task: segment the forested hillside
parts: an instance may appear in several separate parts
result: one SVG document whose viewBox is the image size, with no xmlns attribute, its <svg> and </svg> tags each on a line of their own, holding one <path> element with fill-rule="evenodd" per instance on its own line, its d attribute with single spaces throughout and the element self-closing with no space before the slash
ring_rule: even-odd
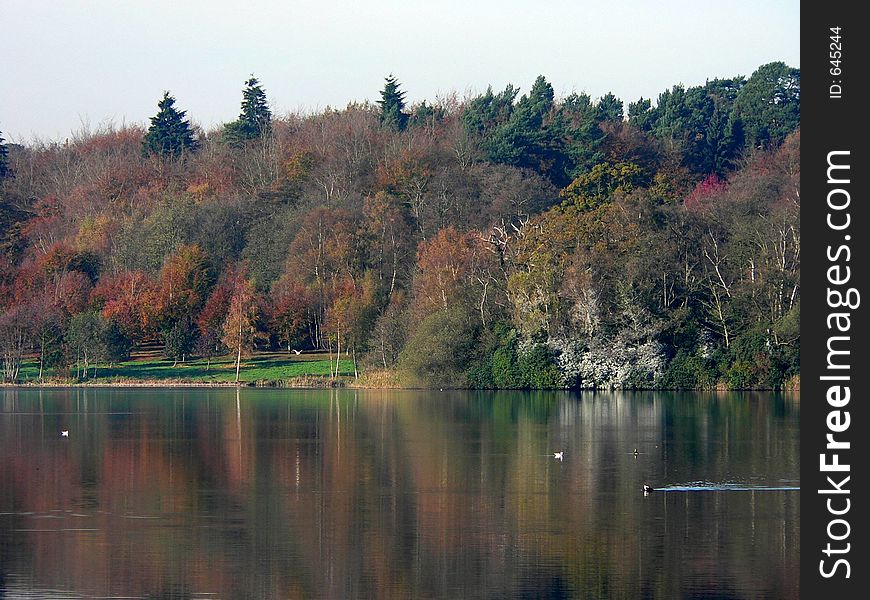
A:
<svg viewBox="0 0 870 600">
<path fill-rule="evenodd" d="M 58 143 L 0 144 L 0 339 L 5 381 L 19 380 L 22 362 L 35 360 L 41 377 L 85 378 L 89 364 L 123 361 L 136 346 L 159 344 L 168 360 L 246 353 L 258 350 L 322 349 L 348 356 L 368 377 L 382 370 L 409 384 L 511 388 L 565 387 L 782 388 L 799 373 L 800 240 L 799 213 L 800 71 L 772 62 L 746 78 L 715 79 L 699 87 L 676 87 L 626 105 L 612 94 L 596 99 L 580 93 L 557 99 L 549 82 L 540 76 L 526 92 L 512 85 L 463 100 L 448 98 L 407 106 L 400 82 L 389 76 L 378 102 L 305 115 L 273 116 L 263 84 L 252 78 L 244 84 L 239 118 L 211 132 L 192 127 L 181 98 L 164 93 L 148 128 L 107 126 Z"/>
</svg>

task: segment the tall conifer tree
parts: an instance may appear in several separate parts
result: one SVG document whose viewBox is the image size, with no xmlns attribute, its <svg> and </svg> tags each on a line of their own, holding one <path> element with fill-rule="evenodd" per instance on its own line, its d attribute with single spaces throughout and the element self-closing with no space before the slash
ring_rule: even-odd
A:
<svg viewBox="0 0 870 600">
<path fill-rule="evenodd" d="M 624 116 L 623 107 L 623 102 L 610 91 L 605 96 L 601 97 L 596 105 L 597 117 L 598 121 L 604 121 L 621 122 Z"/>
<path fill-rule="evenodd" d="M 200 144 L 194 137 L 189 123 L 185 118 L 186 112 L 174 108 L 175 100 L 167 90 L 158 105 L 160 110 L 151 120 L 151 125 L 143 140 L 143 154 L 158 154 L 164 156 L 179 156 L 184 152 L 194 152 Z"/>
<path fill-rule="evenodd" d="M 404 112 L 405 104 L 405 93 L 399 89 L 400 85 L 396 78 L 392 74 L 385 79 L 385 84 L 384 88 L 381 92 L 382 99 L 376 103 L 381 107 L 380 120 L 382 124 L 394 130 L 399 131 L 404 130 L 408 121 L 408 114 Z"/>
<path fill-rule="evenodd" d="M 255 76 L 246 81 L 241 106 L 241 112 L 237 120 L 226 125 L 223 136 L 225 141 L 232 144 L 240 144 L 246 141 L 260 138 L 271 130 L 272 116 L 265 93 Z"/>
<path fill-rule="evenodd" d="M 2 132 L 0 132 L 0 180 L 11 177 L 13 173 L 8 161 L 8 149 L 2 136 Z"/>
</svg>

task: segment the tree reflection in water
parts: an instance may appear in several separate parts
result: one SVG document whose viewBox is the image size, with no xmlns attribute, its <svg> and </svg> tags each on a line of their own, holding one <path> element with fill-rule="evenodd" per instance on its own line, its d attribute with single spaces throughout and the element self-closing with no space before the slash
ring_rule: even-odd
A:
<svg viewBox="0 0 870 600">
<path fill-rule="evenodd" d="M 644 482 L 657 486 L 703 481 L 779 487 L 799 485 L 798 400 L 769 394 L 721 394 L 616 393 L 612 394 L 427 392 L 324 390 L 9 390 L 0 391 L 0 590 L 10 593 L 112 595 L 170 598 L 318 597 L 322 598 L 645 597 L 799 597 L 799 494 L 792 491 L 669 493 L 642 495 Z M 553 460 L 553 449 L 565 450 L 564 461 Z M 74 432 L 69 439 L 57 436 L 61 428 Z"/>
</svg>

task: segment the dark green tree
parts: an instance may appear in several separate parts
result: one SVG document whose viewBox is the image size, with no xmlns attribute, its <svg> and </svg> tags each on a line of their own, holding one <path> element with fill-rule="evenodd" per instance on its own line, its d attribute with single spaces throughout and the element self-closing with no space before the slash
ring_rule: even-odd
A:
<svg viewBox="0 0 870 600">
<path fill-rule="evenodd" d="M 238 119 L 226 125 L 223 135 L 224 141 L 231 144 L 238 145 L 250 140 L 258 139 L 270 132 L 272 116 L 268 103 L 265 92 L 256 78 L 252 77 L 246 81 L 241 106 L 241 112 Z"/>
<path fill-rule="evenodd" d="M 536 79 L 528 95 L 522 97 L 516 106 L 517 112 L 523 113 L 523 118 L 530 120 L 530 125 L 540 127 L 544 124 L 544 120 L 554 105 L 554 92 L 552 86 L 541 74 Z"/>
<path fill-rule="evenodd" d="M 418 127 L 423 126 L 432 127 L 437 123 L 442 122 L 446 115 L 445 109 L 439 105 L 433 105 L 429 104 L 424 100 L 418 105 L 412 108 L 409 120 L 409 125 Z"/>
<path fill-rule="evenodd" d="M 104 323 L 99 313 L 94 310 L 73 315 L 69 324 L 66 337 L 69 353 L 70 362 L 74 362 L 76 369 L 76 377 L 87 379 L 89 367 L 94 366 L 94 376 L 96 376 L 96 362 L 105 358 L 105 339 L 103 335 Z"/>
<path fill-rule="evenodd" d="M 174 361 L 173 367 L 179 360 L 183 362 L 188 355 L 190 355 L 195 346 L 196 340 L 196 335 L 195 326 L 189 319 L 183 318 L 177 321 L 167 330 L 163 332 L 164 350 L 164 355 L 169 359 Z"/>
<path fill-rule="evenodd" d="M 592 103 L 590 96 L 584 93 L 573 93 L 564 99 L 559 108 L 558 123 L 562 130 L 561 134 L 564 138 L 569 162 L 568 175 L 570 179 L 590 170 L 594 165 L 599 163 L 603 160 L 604 156 L 601 150 L 604 134 L 599 125 L 596 108 Z"/>
<path fill-rule="evenodd" d="M 195 152 L 199 145 L 194 137 L 190 124 L 185 118 L 186 113 L 175 108 L 175 100 L 167 90 L 158 105 L 160 111 L 151 119 L 151 125 L 143 139 L 143 153 L 177 157 L 186 152 Z"/>
<path fill-rule="evenodd" d="M 43 296 L 42 300 L 36 300 L 32 305 L 31 322 L 32 338 L 39 364 L 39 379 L 42 380 L 47 367 L 56 367 L 62 364 L 64 357 L 63 339 L 66 324 L 62 310 L 53 302 L 51 296 Z"/>
<path fill-rule="evenodd" d="M 789 67 L 784 62 L 774 62 L 759 67 L 741 88 L 734 101 L 733 116 L 741 121 L 747 145 L 754 147 L 768 147 L 780 145 L 787 135 L 798 127 L 800 120 L 800 70 Z"/>
<path fill-rule="evenodd" d="M 114 319 L 109 319 L 104 324 L 102 334 L 105 351 L 105 359 L 111 365 L 125 361 L 129 359 L 133 344 L 132 340 L 119 323 Z"/>
<path fill-rule="evenodd" d="M 399 89 L 400 85 L 396 78 L 391 75 L 385 79 L 385 84 L 384 88 L 381 92 L 381 99 L 377 103 L 381 109 L 380 120 L 383 125 L 396 131 L 403 131 L 407 125 L 408 119 L 408 114 L 404 112 L 405 104 L 405 93 Z"/>
<path fill-rule="evenodd" d="M 720 102 L 712 100 L 709 110 L 709 119 L 700 133 L 695 136 L 695 144 L 689 148 L 690 153 L 687 157 L 690 167 L 699 173 L 711 173 L 719 175 L 724 175 L 729 170 L 736 155 L 741 139 L 740 130 L 735 128 L 735 122 L 731 120 L 726 107 Z"/>
<path fill-rule="evenodd" d="M 739 120 L 734 117 L 733 105 L 744 83 L 743 77 L 730 79 L 715 79 L 702 86 L 687 88 L 678 85 L 660 94 L 655 109 L 637 112 L 638 107 L 630 108 L 630 121 L 648 130 L 683 154 L 683 164 L 695 173 L 722 175 L 730 169 L 742 146 L 742 132 Z"/>
<path fill-rule="evenodd" d="M 555 106 L 553 89 L 543 76 L 539 76 L 528 94 L 523 96 L 514 107 L 507 122 L 495 129 L 482 145 L 493 162 L 531 169 L 550 179 L 553 183 L 559 186 L 565 185 L 570 179 L 566 176 L 568 157 L 565 150 L 563 121 L 559 120 Z"/>
<path fill-rule="evenodd" d="M 495 95 L 489 86 L 486 92 L 470 101 L 463 112 L 460 118 L 468 134 L 485 139 L 494 129 L 506 123 L 512 114 L 513 110 L 513 102 L 520 90 L 509 83 L 503 91 Z"/>
<path fill-rule="evenodd" d="M 629 103 L 628 112 L 628 120 L 630 124 L 645 132 L 650 130 L 652 125 L 652 114 L 651 99 L 644 99 L 642 96 L 638 101 Z"/>
<path fill-rule="evenodd" d="M 623 102 L 609 91 L 606 95 L 600 98 L 596 106 L 597 114 L 597 118 L 599 122 L 608 121 L 622 121 L 624 116 L 623 109 Z"/>
<path fill-rule="evenodd" d="M 543 76 L 539 76 L 528 95 L 524 95 L 513 109 L 509 120 L 496 130 L 484 144 L 492 161 L 498 163 L 532 168 L 540 167 L 540 160 L 545 157 L 534 155 L 547 154 L 548 134 L 544 127 L 544 121 L 553 106 L 554 91 Z"/>
<path fill-rule="evenodd" d="M 8 162 L 8 149 L 2 136 L 2 132 L 0 132 L 0 180 L 13 176 L 13 172 Z"/>
<path fill-rule="evenodd" d="M 682 139 L 689 126 L 690 116 L 686 96 L 686 89 L 681 85 L 676 85 L 671 88 L 659 94 L 656 106 L 652 111 L 651 124 L 651 129 L 654 134 L 661 139 L 677 141 Z"/>
<path fill-rule="evenodd" d="M 399 356 L 399 367 L 428 385 L 441 385 L 449 387 L 462 387 L 468 384 L 466 371 L 473 361 L 473 352 L 478 332 L 474 320 L 473 308 L 457 303 L 444 310 L 439 310 L 428 315 L 409 338 Z"/>
</svg>

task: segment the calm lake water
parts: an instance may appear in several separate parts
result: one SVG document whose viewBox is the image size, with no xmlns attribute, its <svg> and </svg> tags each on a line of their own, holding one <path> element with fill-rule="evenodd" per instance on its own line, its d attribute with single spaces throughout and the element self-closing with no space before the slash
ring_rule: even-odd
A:
<svg viewBox="0 0 870 600">
<path fill-rule="evenodd" d="M 799 430 L 798 399 L 767 394 L 621 393 L 612 394 L 336 391 L 229 389 L 98 389 L 41 390 L 0 389 L 0 598 L 451 598 L 797 598 L 799 594 L 799 492 Z M 662 489 L 643 495 L 643 483 Z"/>
</svg>

